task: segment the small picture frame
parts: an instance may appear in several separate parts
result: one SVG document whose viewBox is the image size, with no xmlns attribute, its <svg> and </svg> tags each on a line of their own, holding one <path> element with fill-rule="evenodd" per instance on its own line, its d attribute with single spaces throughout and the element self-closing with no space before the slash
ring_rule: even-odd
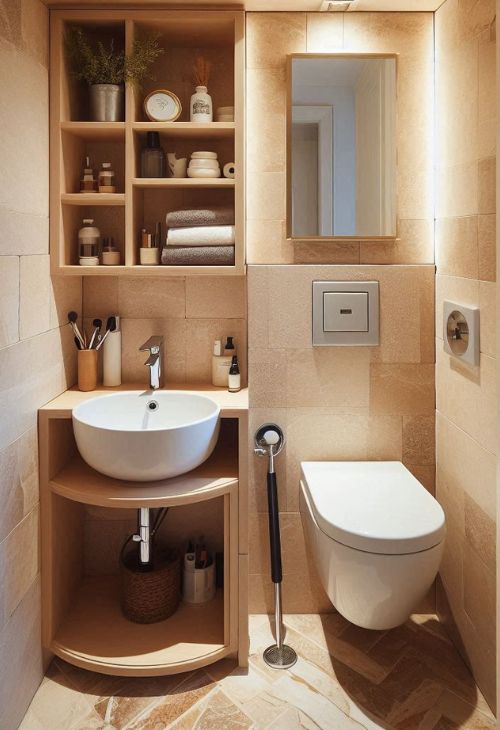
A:
<svg viewBox="0 0 500 730">
<path fill-rule="evenodd" d="M 165 89 L 159 89 L 151 92 L 144 100 L 144 111 L 149 120 L 159 122 L 169 122 L 176 121 L 182 113 L 182 106 L 178 97 L 172 92 Z"/>
</svg>

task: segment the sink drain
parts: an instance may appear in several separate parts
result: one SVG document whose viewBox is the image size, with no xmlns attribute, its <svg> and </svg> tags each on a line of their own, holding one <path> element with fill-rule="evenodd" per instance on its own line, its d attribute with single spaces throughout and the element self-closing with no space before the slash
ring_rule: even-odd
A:
<svg viewBox="0 0 500 730">
<path fill-rule="evenodd" d="M 159 410 L 159 404 L 157 401 L 153 400 L 152 400 L 147 403 L 147 408 L 151 411 L 156 411 L 158 408 Z"/>
</svg>

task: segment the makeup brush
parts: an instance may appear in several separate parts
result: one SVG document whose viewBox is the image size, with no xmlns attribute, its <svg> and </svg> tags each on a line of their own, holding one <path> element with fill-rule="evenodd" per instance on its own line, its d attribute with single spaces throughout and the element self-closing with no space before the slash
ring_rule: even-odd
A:
<svg viewBox="0 0 500 730">
<path fill-rule="evenodd" d="M 84 337 L 82 335 L 76 323 L 78 318 L 77 312 L 73 311 L 68 312 L 68 320 L 73 330 L 75 336 L 79 341 L 81 345 L 81 349 L 85 349 L 86 346 Z"/>
<path fill-rule="evenodd" d="M 78 350 L 81 350 L 82 348 L 80 341 L 78 338 L 78 337 L 75 336 L 74 339 L 75 344 Z"/>
<path fill-rule="evenodd" d="M 91 337 L 89 344 L 89 349 L 92 349 L 95 342 L 97 342 L 97 338 L 99 333 L 102 326 L 102 320 L 97 318 L 93 320 L 93 322 L 94 330 Z"/>
<path fill-rule="evenodd" d="M 110 331 L 114 331 L 116 328 L 116 320 L 114 316 L 112 316 L 107 319 L 106 327 L 106 331 L 104 335 L 100 341 L 99 342 L 95 349 L 98 351 L 103 344 Z"/>
</svg>

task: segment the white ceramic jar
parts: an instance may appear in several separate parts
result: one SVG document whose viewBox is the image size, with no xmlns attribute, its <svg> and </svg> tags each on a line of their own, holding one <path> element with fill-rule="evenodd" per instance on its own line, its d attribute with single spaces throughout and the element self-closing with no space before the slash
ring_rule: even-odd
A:
<svg viewBox="0 0 500 730">
<path fill-rule="evenodd" d="M 207 86 L 196 86 L 195 93 L 191 96 L 190 105 L 190 121 L 197 123 L 208 123 L 213 121 L 213 108 L 211 96 L 207 92 Z"/>
</svg>

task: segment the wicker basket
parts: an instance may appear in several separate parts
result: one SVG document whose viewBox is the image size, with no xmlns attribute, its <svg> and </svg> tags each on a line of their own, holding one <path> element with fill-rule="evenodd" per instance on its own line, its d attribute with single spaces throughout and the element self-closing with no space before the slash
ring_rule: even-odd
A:
<svg viewBox="0 0 500 730">
<path fill-rule="evenodd" d="M 137 551 L 133 549 L 128 551 L 122 550 L 120 558 L 121 588 L 121 605 L 123 613 L 127 619 L 134 622 L 144 624 L 157 622 L 165 619 L 172 615 L 176 610 L 180 601 L 181 567 L 180 554 L 174 549 L 155 547 L 155 562 L 153 570 L 145 572 L 139 569 L 137 561 Z"/>
</svg>

